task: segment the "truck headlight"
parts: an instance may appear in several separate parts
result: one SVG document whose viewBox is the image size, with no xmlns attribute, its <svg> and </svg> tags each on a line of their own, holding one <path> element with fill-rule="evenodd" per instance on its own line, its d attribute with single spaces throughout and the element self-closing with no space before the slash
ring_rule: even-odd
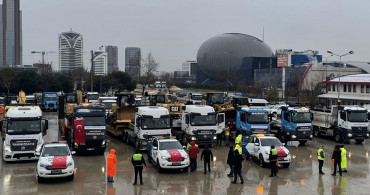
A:
<svg viewBox="0 0 370 195">
<path fill-rule="evenodd" d="M 5 153 L 11 153 L 11 151 L 10 147 L 6 147 L 5 145 L 4 149 Z"/>
<path fill-rule="evenodd" d="M 161 158 L 164 160 L 166 160 L 170 157 L 166 156 L 163 156 Z"/>
<path fill-rule="evenodd" d="M 196 140 L 196 137 L 191 137 L 191 140 L 194 140 L 192 141 Z"/>
<path fill-rule="evenodd" d="M 213 139 L 217 139 L 217 136 L 214 136 Z"/>
<path fill-rule="evenodd" d="M 310 138 L 313 138 L 313 135 L 311 133 Z"/>
<path fill-rule="evenodd" d="M 291 135 L 292 138 L 295 139 L 298 137 L 295 135 Z"/>
<path fill-rule="evenodd" d="M 348 137 L 352 137 L 352 134 L 350 133 L 348 133 Z"/>
<path fill-rule="evenodd" d="M 367 133 L 366 136 L 369 137 L 369 133 Z"/>
</svg>

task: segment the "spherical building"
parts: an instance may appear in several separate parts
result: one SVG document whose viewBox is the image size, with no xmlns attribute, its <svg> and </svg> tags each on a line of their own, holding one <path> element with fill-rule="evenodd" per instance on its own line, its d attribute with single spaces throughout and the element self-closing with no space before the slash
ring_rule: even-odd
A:
<svg viewBox="0 0 370 195">
<path fill-rule="evenodd" d="M 261 40 L 255 37 L 249 35 L 237 33 L 226 33 L 211 38 L 204 42 L 200 47 L 197 54 L 197 59 L 199 71 L 203 74 L 200 78 L 197 77 L 197 81 L 200 82 L 205 79 L 211 79 L 215 81 L 224 81 L 234 79 L 242 79 L 246 81 L 253 81 L 253 72 L 255 68 L 267 68 L 270 66 L 271 60 L 274 55 L 270 47 Z"/>
</svg>

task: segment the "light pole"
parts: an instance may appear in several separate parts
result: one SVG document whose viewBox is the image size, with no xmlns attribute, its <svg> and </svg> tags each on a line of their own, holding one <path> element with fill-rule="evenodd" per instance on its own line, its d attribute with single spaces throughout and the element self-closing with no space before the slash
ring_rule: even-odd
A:
<svg viewBox="0 0 370 195">
<path fill-rule="evenodd" d="M 340 65 L 341 67 L 341 58 L 344 56 L 354 54 L 354 52 L 352 50 L 344 54 L 340 55 L 334 53 L 330 51 L 328 51 L 326 52 L 332 55 L 338 56 L 340 58 L 339 65 L 339 76 L 338 87 L 337 89 L 338 93 L 337 103 L 339 106 L 340 102 L 340 91 L 341 87 L 340 85 L 341 69 Z"/>
</svg>

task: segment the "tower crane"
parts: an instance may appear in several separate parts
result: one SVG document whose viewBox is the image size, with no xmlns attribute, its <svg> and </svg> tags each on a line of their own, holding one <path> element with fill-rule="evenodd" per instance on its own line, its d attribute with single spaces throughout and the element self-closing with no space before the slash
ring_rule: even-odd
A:
<svg viewBox="0 0 370 195">
<path fill-rule="evenodd" d="M 40 53 L 42 54 L 42 64 L 44 64 L 44 55 L 47 53 L 57 53 L 53 51 L 45 51 L 47 52 L 43 51 L 31 51 L 31 54 Z"/>
</svg>

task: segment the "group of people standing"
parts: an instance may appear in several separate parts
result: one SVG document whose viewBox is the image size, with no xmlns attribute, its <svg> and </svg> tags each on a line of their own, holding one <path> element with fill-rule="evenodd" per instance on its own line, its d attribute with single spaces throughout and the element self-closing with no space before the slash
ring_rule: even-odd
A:
<svg viewBox="0 0 370 195">
<path fill-rule="evenodd" d="M 334 167 L 334 169 L 332 175 L 335 176 L 336 176 L 337 168 L 340 175 L 341 176 L 342 176 L 342 172 L 347 172 L 347 151 L 344 147 L 344 145 L 336 145 L 333 151 L 332 158 L 332 163 Z M 322 146 L 318 149 L 317 156 L 318 154 L 319 168 L 319 174 L 325 174 L 322 170 L 322 169 L 324 162 L 325 159 L 324 146 Z"/>
</svg>

